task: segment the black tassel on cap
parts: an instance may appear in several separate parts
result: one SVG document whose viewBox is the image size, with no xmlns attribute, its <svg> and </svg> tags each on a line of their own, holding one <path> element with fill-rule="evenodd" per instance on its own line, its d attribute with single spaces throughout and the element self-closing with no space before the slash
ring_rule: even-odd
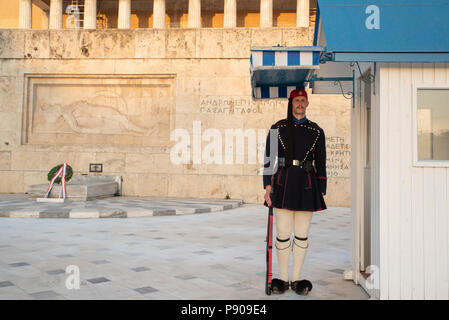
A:
<svg viewBox="0 0 449 320">
<path fill-rule="evenodd" d="M 285 155 L 285 166 L 287 167 L 291 167 L 293 162 L 294 156 L 295 137 L 294 132 L 294 124 L 292 107 L 292 100 L 294 99 L 289 98 L 288 106 L 287 121 L 287 137 Z"/>
</svg>

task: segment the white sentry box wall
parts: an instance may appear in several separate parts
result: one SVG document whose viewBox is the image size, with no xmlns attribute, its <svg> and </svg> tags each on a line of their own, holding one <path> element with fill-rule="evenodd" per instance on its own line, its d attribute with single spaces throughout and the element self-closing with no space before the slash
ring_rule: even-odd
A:
<svg viewBox="0 0 449 320">
<path fill-rule="evenodd" d="M 379 211 L 380 294 L 380 299 L 449 299 L 449 236 L 449 163 L 445 166 L 438 165 L 414 166 L 414 114 L 417 84 L 436 87 L 449 84 L 449 63 L 379 63 L 379 84 L 377 101 L 373 108 L 375 125 L 378 136 L 372 139 L 378 139 L 379 146 L 377 158 L 378 162 L 379 184 L 377 190 L 373 190 L 373 199 L 378 199 Z"/>
<path fill-rule="evenodd" d="M 360 63 L 360 68 L 363 75 L 368 69 L 373 76 L 376 70 L 375 83 L 370 80 L 371 92 L 371 114 L 370 135 L 371 135 L 370 158 L 371 167 L 370 172 L 370 186 L 371 194 L 369 222 L 364 221 L 367 217 L 364 211 L 366 207 L 364 198 L 365 188 L 368 184 L 364 179 L 365 157 L 367 145 L 366 134 L 366 111 L 361 110 L 365 108 L 362 102 L 364 93 L 360 85 L 364 86 L 363 82 L 359 81 L 360 76 L 359 71 L 355 69 L 357 75 L 355 85 L 355 106 L 352 110 L 351 115 L 351 212 L 352 222 L 351 245 L 351 265 L 353 281 L 357 284 L 361 284 L 368 292 L 372 298 L 379 298 L 379 288 L 373 283 L 374 288 L 367 288 L 366 281 L 360 273 L 361 263 L 362 256 L 367 253 L 362 253 L 362 248 L 367 246 L 362 242 L 361 238 L 365 239 L 370 238 L 370 264 L 365 263 L 365 270 L 370 265 L 375 268 L 371 270 L 373 279 L 379 280 L 379 200 L 379 178 L 378 180 L 379 154 L 379 131 L 378 124 L 379 86 L 379 68 L 375 67 L 374 63 Z M 370 227 L 370 233 L 362 235 L 365 223 L 369 223 Z"/>
</svg>

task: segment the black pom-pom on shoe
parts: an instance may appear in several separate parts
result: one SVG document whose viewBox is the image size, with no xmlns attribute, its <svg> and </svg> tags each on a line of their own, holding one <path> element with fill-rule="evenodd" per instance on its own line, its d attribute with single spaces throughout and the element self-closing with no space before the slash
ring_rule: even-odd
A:
<svg viewBox="0 0 449 320">
<path fill-rule="evenodd" d="M 301 281 L 296 281 L 291 283 L 291 289 L 295 291 L 297 294 L 302 295 L 307 295 L 312 289 L 312 283 L 308 280 L 299 280 Z"/>
<path fill-rule="evenodd" d="M 271 287 L 273 295 L 274 294 L 281 294 L 285 292 L 285 291 L 289 289 L 289 283 L 280 279 L 272 279 Z"/>
</svg>

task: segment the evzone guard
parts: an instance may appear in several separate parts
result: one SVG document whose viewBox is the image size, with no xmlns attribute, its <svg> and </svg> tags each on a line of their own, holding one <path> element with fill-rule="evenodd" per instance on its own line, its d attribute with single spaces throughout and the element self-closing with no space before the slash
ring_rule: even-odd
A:
<svg viewBox="0 0 449 320">
<path fill-rule="evenodd" d="M 313 213 L 327 208 L 323 197 L 326 193 L 327 182 L 326 167 L 326 148 L 324 131 L 315 123 L 306 118 L 306 110 L 309 105 L 307 93 L 304 89 L 298 89 L 291 92 L 289 96 L 287 118 L 279 121 L 273 125 L 267 138 L 265 154 L 265 170 L 263 180 L 263 185 L 266 192 L 264 197 L 265 201 L 264 205 L 274 209 L 276 225 L 276 237 L 275 244 L 279 266 L 280 274 L 279 278 L 274 279 L 266 285 L 273 294 L 281 294 L 290 288 L 300 295 L 305 295 L 312 290 L 312 284 L 309 280 L 299 279 L 308 247 L 308 234 Z M 288 268 L 291 250 L 293 254 L 293 261 L 291 279 Z M 270 139 L 277 139 L 277 150 L 270 150 Z M 270 276 L 266 279 L 271 279 L 271 250 L 269 266 Z M 270 169 L 274 166 L 274 160 L 277 164 L 275 172 Z M 291 241 L 292 230 L 295 235 Z"/>
</svg>

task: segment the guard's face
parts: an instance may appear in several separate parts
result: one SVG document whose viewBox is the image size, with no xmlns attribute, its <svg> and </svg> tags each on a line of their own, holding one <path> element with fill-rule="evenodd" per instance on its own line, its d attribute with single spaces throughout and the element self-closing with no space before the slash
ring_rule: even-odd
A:
<svg viewBox="0 0 449 320">
<path fill-rule="evenodd" d="M 306 110 L 309 104 L 309 103 L 306 97 L 304 96 L 298 96 L 292 99 L 292 109 L 293 115 L 297 118 L 303 118 L 305 115 Z"/>
</svg>

